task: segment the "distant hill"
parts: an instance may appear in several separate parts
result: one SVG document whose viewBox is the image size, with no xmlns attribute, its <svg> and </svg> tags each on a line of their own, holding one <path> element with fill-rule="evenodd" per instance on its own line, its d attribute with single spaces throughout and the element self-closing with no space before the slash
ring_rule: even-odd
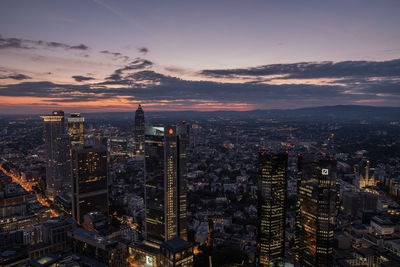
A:
<svg viewBox="0 0 400 267">
<path fill-rule="evenodd" d="M 242 111 L 212 111 L 208 112 L 194 111 L 165 111 L 161 112 L 149 111 L 144 110 L 147 117 L 154 118 L 162 118 L 182 120 L 201 119 L 218 116 L 227 117 L 234 117 L 242 119 L 249 118 L 271 118 L 293 120 L 331 120 L 360 121 L 364 120 L 369 121 L 400 121 L 400 107 L 381 107 L 352 105 L 338 105 L 334 106 L 327 106 L 293 109 L 281 109 Z M 97 113 L 92 113 L 84 114 L 85 117 L 89 118 L 97 119 L 101 118 L 106 119 L 134 119 L 134 111 L 131 112 L 119 112 Z"/>
<path fill-rule="evenodd" d="M 252 111 L 212 111 L 208 112 L 194 111 L 147 111 L 144 106 L 145 116 L 149 119 L 156 119 L 165 120 L 165 122 L 172 121 L 203 119 L 220 116 L 221 117 L 244 119 L 266 118 L 277 119 L 292 121 L 310 121 L 314 120 L 319 121 L 379 121 L 400 121 L 400 107 L 381 107 L 354 105 L 337 105 L 333 106 L 327 106 L 292 109 L 250 110 Z M 113 112 L 91 113 L 82 113 L 88 120 L 116 120 L 120 121 L 129 120 L 134 120 L 134 115 L 135 109 L 130 112 Z M 38 115 L 18 115 L 19 117 L 23 116 L 40 119 Z M 0 115 L 0 118 L 11 118 L 17 115 Z"/>
</svg>

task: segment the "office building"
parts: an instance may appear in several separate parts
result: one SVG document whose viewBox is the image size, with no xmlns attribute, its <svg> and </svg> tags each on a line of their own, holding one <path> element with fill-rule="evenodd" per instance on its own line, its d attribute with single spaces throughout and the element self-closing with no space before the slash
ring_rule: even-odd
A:
<svg viewBox="0 0 400 267">
<path fill-rule="evenodd" d="M 298 161 L 298 193 L 296 223 L 296 261 L 302 266 L 331 266 L 334 241 L 335 218 L 337 207 L 337 197 L 338 192 L 336 178 L 336 160 L 322 156 L 308 155 L 303 156 L 299 154 Z"/>
<path fill-rule="evenodd" d="M 68 132 L 70 136 L 71 146 L 73 148 L 84 145 L 84 117 L 81 117 L 79 113 L 72 113 L 68 119 Z"/>
<path fill-rule="evenodd" d="M 193 245 L 179 237 L 174 237 L 174 238 L 164 242 L 161 246 L 161 255 L 160 260 L 161 266 L 168 267 L 189 267 L 194 266 Z"/>
<path fill-rule="evenodd" d="M 285 221 L 286 219 L 285 210 L 286 190 L 288 153 L 268 153 L 262 150 L 258 156 L 258 201 L 257 242 L 258 256 L 260 266 L 283 266 L 285 253 Z"/>
<path fill-rule="evenodd" d="M 123 248 L 117 241 L 98 234 L 93 233 L 81 228 L 77 228 L 68 232 L 68 237 L 73 253 L 81 257 L 93 259 L 91 261 L 92 265 L 86 264 L 83 265 L 87 266 L 126 266 L 126 259 L 128 256 L 127 252 Z"/>
<path fill-rule="evenodd" d="M 44 133 L 46 156 L 47 156 L 46 165 L 46 194 L 49 199 L 53 200 L 59 193 L 69 191 L 71 186 L 71 167 L 70 144 L 69 137 L 65 130 L 64 115 L 64 111 L 53 111 L 54 112 L 50 115 L 40 117 L 44 119 Z"/>
<path fill-rule="evenodd" d="M 73 186 L 72 209 L 72 214 L 78 223 L 82 225 L 83 221 L 84 215 L 93 212 L 100 212 L 107 216 L 108 216 L 108 193 L 107 170 L 107 152 L 105 147 L 101 146 L 85 146 L 76 148 L 73 152 L 76 159 L 75 163 L 76 173 L 76 177 L 74 177 Z"/>
<path fill-rule="evenodd" d="M 186 148 L 188 140 L 188 125 L 182 124 L 177 126 L 159 127 L 146 127 L 145 144 L 145 183 L 146 237 L 148 241 L 160 244 L 164 241 L 171 239 L 179 235 L 183 240 L 187 240 L 186 209 Z"/>
<path fill-rule="evenodd" d="M 377 209 L 378 197 L 379 196 L 372 193 L 366 192 L 344 192 L 343 195 L 343 208 L 344 214 L 352 216 L 357 216 L 362 217 L 363 212 L 366 211 L 376 211 Z"/>
<path fill-rule="evenodd" d="M 145 144 L 144 145 L 145 139 L 145 123 L 144 112 L 140 104 L 139 104 L 138 108 L 135 113 L 135 130 L 134 128 L 135 142 L 136 152 L 143 153 Z"/>
</svg>

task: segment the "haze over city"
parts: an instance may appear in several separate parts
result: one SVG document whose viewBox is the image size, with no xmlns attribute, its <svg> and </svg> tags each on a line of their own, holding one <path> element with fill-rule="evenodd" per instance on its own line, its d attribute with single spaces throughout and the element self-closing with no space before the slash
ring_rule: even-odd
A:
<svg viewBox="0 0 400 267">
<path fill-rule="evenodd" d="M 55 109 L 62 109 L 67 112 L 130 111 L 140 103 L 148 110 L 191 110 L 204 111 L 223 110 L 288 109 L 332 105 L 400 106 L 399 96 L 400 62 L 400 3 L 395 1 L 132 1 L 86 0 L 82 1 L 2 1 L 0 11 L 0 114 L 42 113 Z"/>
</svg>

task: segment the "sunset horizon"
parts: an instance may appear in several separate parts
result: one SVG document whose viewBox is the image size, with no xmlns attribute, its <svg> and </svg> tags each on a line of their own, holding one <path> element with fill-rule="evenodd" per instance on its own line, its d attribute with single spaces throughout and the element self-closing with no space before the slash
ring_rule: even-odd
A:
<svg viewBox="0 0 400 267">
<path fill-rule="evenodd" d="M 23 113 L 41 113 L 56 109 L 85 112 L 134 110 L 140 102 L 149 110 L 191 110 L 206 111 L 223 110 L 284 109 L 331 105 L 400 106 L 399 84 L 400 78 L 400 38 L 397 26 L 400 22 L 396 12 L 399 3 L 389 1 L 387 5 L 363 1 L 327 3 L 315 2 L 298 6 L 279 3 L 256 2 L 252 5 L 246 5 L 238 0 L 229 5 L 214 3 L 211 8 L 205 1 L 177 5 L 175 9 L 165 3 L 143 4 L 97 0 L 79 2 L 79 12 L 71 13 L 72 7 L 62 2 L 56 4 L 43 1 L 26 1 L 24 5 L 3 2 L 1 11 L 0 40 L 0 114 Z M 241 20 L 232 19 L 236 14 Z"/>
</svg>

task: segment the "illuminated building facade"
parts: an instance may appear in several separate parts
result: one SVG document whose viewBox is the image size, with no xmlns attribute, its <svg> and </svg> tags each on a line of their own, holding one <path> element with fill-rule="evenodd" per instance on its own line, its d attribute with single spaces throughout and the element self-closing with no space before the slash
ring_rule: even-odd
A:
<svg viewBox="0 0 400 267">
<path fill-rule="evenodd" d="M 145 123 L 144 112 L 140 104 L 139 104 L 138 108 L 135 113 L 135 130 L 134 128 L 135 141 L 136 151 L 140 153 L 144 153 L 145 139 Z"/>
<path fill-rule="evenodd" d="M 354 169 L 355 175 L 355 179 L 356 185 L 355 185 L 357 189 L 362 189 L 366 187 L 373 186 L 375 186 L 375 180 L 374 171 L 375 169 L 370 167 L 370 163 L 369 160 L 362 160 L 357 166 L 356 164 Z"/>
<path fill-rule="evenodd" d="M 52 200 L 60 193 L 64 191 L 69 191 L 71 186 L 71 167 L 70 144 L 69 136 L 66 132 L 64 120 L 64 111 L 54 111 L 51 115 L 41 117 L 44 121 L 44 132 L 46 156 L 47 156 L 46 165 L 46 195 Z"/>
<path fill-rule="evenodd" d="M 70 136 L 71 146 L 73 148 L 84 145 L 84 117 L 81 117 L 79 113 L 72 113 L 68 119 L 68 132 Z"/>
<path fill-rule="evenodd" d="M 331 158 L 326 158 L 322 156 L 308 155 L 305 156 L 299 155 L 298 160 L 298 193 L 296 223 L 296 261 L 302 266 L 332 266 L 332 257 L 334 242 L 334 234 L 335 218 L 337 206 L 337 196 L 338 192 L 336 178 L 337 175 L 336 170 L 337 161 Z"/>
<path fill-rule="evenodd" d="M 73 150 L 74 156 L 76 159 L 76 177 L 74 177 L 73 185 L 72 214 L 78 224 L 82 224 L 83 222 L 84 215 L 93 212 L 100 212 L 107 216 L 108 216 L 108 193 L 107 170 L 107 152 L 105 147 L 101 146 L 82 146 L 84 147 L 79 147 Z"/>
<path fill-rule="evenodd" d="M 164 241 L 179 236 L 186 241 L 187 237 L 186 212 L 186 148 L 188 140 L 188 126 L 184 124 L 176 126 L 160 127 L 146 127 L 145 150 L 145 195 L 146 217 L 146 237 L 148 241 L 160 244 Z"/>
<path fill-rule="evenodd" d="M 288 153 L 268 153 L 262 150 L 258 156 L 258 207 L 257 236 L 257 246 L 259 262 L 260 266 L 284 266 L 285 246 L 285 227 L 286 219 L 285 208 L 287 176 L 287 169 Z"/>
</svg>

